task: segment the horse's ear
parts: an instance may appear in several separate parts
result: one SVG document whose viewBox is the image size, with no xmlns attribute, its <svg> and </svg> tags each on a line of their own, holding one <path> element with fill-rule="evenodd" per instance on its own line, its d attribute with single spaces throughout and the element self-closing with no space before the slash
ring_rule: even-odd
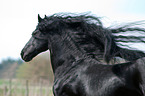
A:
<svg viewBox="0 0 145 96">
<path fill-rule="evenodd" d="M 38 13 L 38 22 L 41 22 L 42 20 L 42 19 Z"/>
<path fill-rule="evenodd" d="M 46 14 L 45 17 L 46 18 L 47 18 Z"/>
</svg>

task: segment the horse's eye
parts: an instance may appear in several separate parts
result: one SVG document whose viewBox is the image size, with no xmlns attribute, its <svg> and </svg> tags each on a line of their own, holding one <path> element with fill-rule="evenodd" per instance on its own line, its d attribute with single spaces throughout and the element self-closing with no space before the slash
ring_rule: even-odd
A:
<svg viewBox="0 0 145 96">
<path fill-rule="evenodd" d="M 41 32 L 43 32 L 47 29 L 43 28 L 39 28 L 40 33 Z"/>
<path fill-rule="evenodd" d="M 39 31 L 42 32 L 43 30 L 44 29 L 40 29 L 39 27 Z"/>
</svg>

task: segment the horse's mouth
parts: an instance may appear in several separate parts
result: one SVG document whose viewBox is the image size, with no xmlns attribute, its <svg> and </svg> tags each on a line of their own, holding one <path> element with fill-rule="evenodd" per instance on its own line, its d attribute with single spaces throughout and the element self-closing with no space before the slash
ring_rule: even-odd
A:
<svg viewBox="0 0 145 96">
<path fill-rule="evenodd" d="M 28 62 L 32 60 L 33 59 L 28 57 L 30 56 L 26 56 L 22 58 L 25 62 Z"/>
<path fill-rule="evenodd" d="M 26 62 L 28 62 L 32 60 L 32 57 L 35 57 L 33 55 L 35 54 L 27 54 L 22 51 L 21 54 L 21 58 Z"/>
</svg>

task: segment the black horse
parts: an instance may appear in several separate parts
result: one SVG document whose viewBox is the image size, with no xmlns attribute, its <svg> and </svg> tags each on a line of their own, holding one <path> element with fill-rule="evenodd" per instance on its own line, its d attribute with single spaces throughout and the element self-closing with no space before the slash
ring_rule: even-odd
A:
<svg viewBox="0 0 145 96">
<path fill-rule="evenodd" d="M 38 19 L 39 23 L 36 29 L 32 34 L 31 38 L 24 48 L 21 53 L 23 60 L 29 61 L 38 54 L 49 49 L 51 53 L 51 61 L 55 79 L 53 89 L 55 96 L 144 96 L 143 76 L 145 76 L 142 72 L 144 72 L 143 63 L 141 60 L 133 61 L 141 57 L 138 55 L 144 56 L 144 53 L 139 51 L 133 51 L 129 50 L 135 55 L 131 58 L 125 57 L 127 54 L 121 56 L 126 58 L 132 62 L 122 64 L 110 65 L 105 65 L 99 62 L 98 58 L 102 58 L 102 56 L 109 60 L 114 56 L 120 56 L 121 52 L 116 50 L 128 50 L 124 49 L 119 48 L 113 40 L 114 40 L 112 36 L 108 31 L 111 31 L 103 28 L 100 22 L 97 17 L 83 15 L 79 16 L 60 16 L 54 15 L 47 17 L 43 19 L 38 15 Z M 132 53 L 127 51 L 129 55 Z M 93 24 L 92 21 L 97 21 Z M 106 44 L 110 44 L 112 42 L 111 46 Z M 112 46 L 116 46 L 113 49 Z M 110 56 L 111 58 L 109 58 L 109 54 Z M 116 32 L 118 31 L 113 31 Z"/>
</svg>

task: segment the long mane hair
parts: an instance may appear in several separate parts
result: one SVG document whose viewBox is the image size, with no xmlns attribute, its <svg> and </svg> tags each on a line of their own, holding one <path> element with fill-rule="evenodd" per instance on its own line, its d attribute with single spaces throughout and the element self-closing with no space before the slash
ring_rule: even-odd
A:
<svg viewBox="0 0 145 96">
<path fill-rule="evenodd" d="M 48 25 L 50 26 L 46 28 L 54 28 L 60 31 L 61 30 L 65 27 L 66 28 L 70 28 L 75 31 L 75 35 L 76 41 L 86 53 L 90 56 L 99 58 L 103 58 L 108 62 L 114 57 L 118 55 L 118 56 L 123 57 L 125 58 L 129 56 L 129 61 L 134 60 L 134 56 L 136 58 L 140 58 L 145 56 L 145 53 L 139 50 L 134 50 L 122 48 L 118 45 L 124 46 L 126 46 L 121 43 L 136 43 L 134 42 L 141 43 L 145 43 L 145 36 L 136 36 L 130 35 L 126 36 L 122 35 L 115 35 L 118 34 L 125 34 L 128 32 L 134 32 L 145 33 L 145 29 L 143 28 L 135 27 L 133 26 L 137 24 L 131 24 L 116 28 L 105 28 L 100 20 L 100 18 L 98 17 L 92 16 L 87 14 L 79 15 L 72 14 L 70 15 L 62 13 L 60 14 L 55 14 L 48 17 L 46 15 L 44 20 L 51 20 L 53 21 L 53 25 L 52 23 L 51 26 L 48 24 L 43 24 L 43 27 L 45 27 Z M 123 51 L 119 50 L 121 49 L 125 50 Z"/>
</svg>

